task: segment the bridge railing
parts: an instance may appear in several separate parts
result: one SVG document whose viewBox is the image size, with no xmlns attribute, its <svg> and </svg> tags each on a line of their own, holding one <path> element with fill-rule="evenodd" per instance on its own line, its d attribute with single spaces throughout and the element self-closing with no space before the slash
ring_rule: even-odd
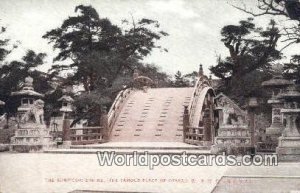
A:
<svg viewBox="0 0 300 193">
<path fill-rule="evenodd" d="M 131 94 L 132 90 L 130 87 L 129 89 L 127 89 L 120 91 L 111 107 L 107 115 L 108 119 L 108 126 L 107 124 L 108 130 L 108 134 L 110 135 L 111 130 L 121 110 L 121 109 L 129 95 Z"/>
<path fill-rule="evenodd" d="M 194 119 L 193 118 L 195 113 L 195 111 L 198 100 L 199 97 L 198 97 L 203 87 L 202 85 L 203 83 L 203 78 L 205 77 L 199 77 L 197 80 L 195 85 L 194 88 L 193 94 L 190 101 L 188 108 L 189 115 L 189 119 L 190 121 Z"/>
<path fill-rule="evenodd" d="M 189 117 L 191 121 L 192 114 L 194 113 L 194 112 L 196 101 L 194 100 L 198 97 L 194 97 L 197 95 L 198 86 L 199 82 L 199 79 L 198 79 L 195 86 L 192 97 L 191 98 L 188 108 L 189 112 Z"/>
<path fill-rule="evenodd" d="M 204 140 L 204 127 L 187 127 L 187 128 L 186 132 L 184 136 L 185 136 L 185 142 L 189 144 L 198 145 L 204 145 L 202 144 Z"/>
<path fill-rule="evenodd" d="M 71 141 L 72 146 L 73 145 L 81 145 L 97 143 L 102 143 L 107 142 L 108 138 L 109 134 L 110 136 L 111 129 L 116 120 L 117 117 L 120 112 L 121 108 L 131 92 L 131 89 L 128 89 L 121 91 L 117 96 L 109 112 L 107 113 L 102 114 L 100 120 L 100 126 L 94 127 L 71 128 L 70 125 L 70 120 L 68 119 L 64 119 L 63 122 L 63 133 L 62 135 L 63 141 Z"/>
<path fill-rule="evenodd" d="M 69 134 L 70 140 L 72 145 L 84 145 L 89 144 L 100 143 L 104 142 L 103 137 L 103 127 L 85 127 L 81 128 L 70 128 L 70 136 Z"/>
</svg>

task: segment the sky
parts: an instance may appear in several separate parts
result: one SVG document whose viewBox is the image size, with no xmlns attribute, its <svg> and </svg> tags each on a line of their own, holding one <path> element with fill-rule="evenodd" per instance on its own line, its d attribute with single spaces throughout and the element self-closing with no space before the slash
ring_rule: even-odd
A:
<svg viewBox="0 0 300 193">
<path fill-rule="evenodd" d="M 249 17 L 249 15 L 232 7 L 231 4 L 239 4 L 239 0 L 131 0 L 1 0 L 0 11 L 0 24 L 8 28 L 6 35 L 10 38 L 12 43 L 20 42 L 18 48 L 13 51 L 6 60 L 18 60 L 25 54 L 26 50 L 31 49 L 37 52 L 43 52 L 47 53 L 46 63 L 39 69 L 45 71 L 50 68 L 53 63 L 53 57 L 58 53 L 52 47 L 42 36 L 49 30 L 59 27 L 65 19 L 69 16 L 75 15 L 74 10 L 76 6 L 80 4 L 93 6 L 102 18 L 109 18 L 115 24 L 121 24 L 121 19 L 129 19 L 132 15 L 135 19 L 146 18 L 157 20 L 160 24 L 161 29 L 170 34 L 157 43 L 168 50 L 168 52 L 153 51 L 152 54 L 145 58 L 144 62 L 156 64 L 164 71 L 170 74 L 174 74 L 178 70 L 185 74 L 199 69 L 199 64 L 203 64 L 205 74 L 209 74 L 209 67 L 216 64 L 217 55 L 227 56 L 228 52 L 221 41 L 220 32 L 223 26 L 230 24 L 237 24 L 239 20 Z M 255 18 L 259 24 L 264 25 L 268 22 L 268 18 L 265 17 Z M 287 55 L 294 53 L 300 48 L 294 46 L 286 50 Z M 249 0 L 246 7 L 255 8 L 255 0 Z"/>
</svg>

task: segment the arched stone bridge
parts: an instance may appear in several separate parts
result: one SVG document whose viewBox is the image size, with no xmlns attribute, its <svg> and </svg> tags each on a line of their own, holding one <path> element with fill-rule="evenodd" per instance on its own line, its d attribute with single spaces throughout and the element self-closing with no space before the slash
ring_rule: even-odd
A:
<svg viewBox="0 0 300 193">
<path fill-rule="evenodd" d="M 212 142 L 215 134 L 214 125 L 215 120 L 214 109 L 214 93 L 209 79 L 201 71 L 194 87 L 178 88 L 161 88 L 127 89 L 120 92 L 116 98 L 110 110 L 107 115 L 107 123 L 104 124 L 107 129 L 106 137 L 108 141 L 117 142 L 183 142 L 191 144 L 209 146 Z"/>
</svg>

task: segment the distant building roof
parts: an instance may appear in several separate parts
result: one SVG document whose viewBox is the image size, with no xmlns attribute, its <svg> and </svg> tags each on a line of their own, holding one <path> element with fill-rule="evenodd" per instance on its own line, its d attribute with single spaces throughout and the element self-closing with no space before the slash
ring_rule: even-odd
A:
<svg viewBox="0 0 300 193">
<path fill-rule="evenodd" d="M 262 85 L 262 86 L 269 87 L 274 87 L 279 86 L 279 87 L 291 85 L 295 84 L 292 82 L 294 81 L 284 79 L 282 76 L 278 76 L 274 77 L 271 79 L 263 82 Z"/>
<path fill-rule="evenodd" d="M 62 97 L 57 100 L 59 101 L 72 102 L 74 102 L 74 99 L 72 97 L 65 95 L 62 96 Z"/>
</svg>

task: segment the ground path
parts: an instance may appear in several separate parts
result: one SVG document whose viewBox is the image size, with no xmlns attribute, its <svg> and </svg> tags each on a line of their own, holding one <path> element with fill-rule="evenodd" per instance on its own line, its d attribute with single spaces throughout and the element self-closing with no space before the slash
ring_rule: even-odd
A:
<svg viewBox="0 0 300 193">
<path fill-rule="evenodd" d="M 182 166 L 178 167 L 172 166 L 158 166 L 154 170 L 150 170 L 146 167 L 124 166 L 120 167 L 116 166 L 111 166 L 99 167 L 97 158 L 95 154 L 56 154 L 34 153 L 24 154 L 0 153 L 0 192 L 9 193 L 47 193 L 51 192 L 60 193 L 64 193 L 76 190 L 128 191 L 149 192 L 195 192 L 200 193 L 205 192 L 210 192 L 214 189 L 215 192 L 248 192 L 269 192 L 266 190 L 272 190 L 268 187 L 276 188 L 283 187 L 282 184 L 287 188 L 300 181 L 295 177 L 300 176 L 300 165 L 295 163 L 283 163 L 276 166 L 246 166 L 241 167 L 215 166 L 188 166 Z M 233 183 L 232 177 L 236 177 L 240 180 L 253 176 L 252 180 L 248 180 L 237 183 Z M 265 178 L 261 179 L 262 176 L 274 178 Z M 284 177 L 291 177 L 285 181 Z M 161 179 L 165 179 L 165 182 L 160 182 Z M 224 181 L 220 184 L 221 177 Z M 219 181 L 217 188 L 214 188 Z M 233 191 L 234 188 L 240 191 Z M 227 182 L 228 178 L 232 179 Z M 233 189 L 225 189 L 229 187 Z"/>
</svg>

